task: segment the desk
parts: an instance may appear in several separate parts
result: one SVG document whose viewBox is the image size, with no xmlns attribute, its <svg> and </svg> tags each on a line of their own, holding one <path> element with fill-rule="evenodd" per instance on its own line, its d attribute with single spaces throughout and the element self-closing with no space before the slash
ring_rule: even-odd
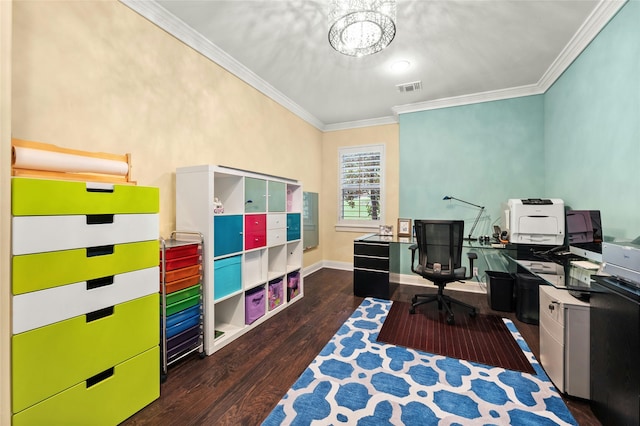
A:
<svg viewBox="0 0 640 426">
<path fill-rule="evenodd" d="M 362 297 L 375 297 L 389 299 L 389 281 L 391 274 L 398 276 L 407 275 L 425 282 L 427 281 L 411 272 L 411 253 L 409 249 L 412 243 L 411 239 L 392 236 L 383 236 L 376 234 L 366 234 L 354 239 L 354 295 Z M 478 280 L 482 279 L 487 270 L 504 272 L 508 270 L 509 262 L 503 253 L 508 250 L 501 248 L 495 248 L 490 245 L 464 241 L 463 250 L 463 266 L 469 267 L 466 258 L 466 253 L 474 252 L 479 256 L 473 265 L 478 269 Z"/>
</svg>

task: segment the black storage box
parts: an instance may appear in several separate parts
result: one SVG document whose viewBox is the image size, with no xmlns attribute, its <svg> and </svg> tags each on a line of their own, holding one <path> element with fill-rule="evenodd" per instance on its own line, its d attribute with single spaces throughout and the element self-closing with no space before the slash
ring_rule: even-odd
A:
<svg viewBox="0 0 640 426">
<path fill-rule="evenodd" d="M 486 271 L 488 279 L 487 286 L 487 295 L 489 306 L 493 310 L 508 312 L 513 312 L 514 308 L 514 287 L 515 279 L 513 275 L 505 272 L 491 271 Z"/>
<path fill-rule="evenodd" d="M 539 285 L 544 283 L 543 279 L 531 274 L 524 274 L 518 273 L 516 276 L 516 316 L 518 320 L 530 324 L 538 325 L 539 321 Z"/>
</svg>

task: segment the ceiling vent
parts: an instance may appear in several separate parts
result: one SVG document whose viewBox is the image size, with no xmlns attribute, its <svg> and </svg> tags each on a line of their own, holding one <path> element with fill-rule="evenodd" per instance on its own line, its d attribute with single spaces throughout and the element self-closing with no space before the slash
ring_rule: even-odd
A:
<svg viewBox="0 0 640 426">
<path fill-rule="evenodd" d="M 396 85 L 396 86 L 399 92 L 404 93 L 410 93 L 418 91 L 422 89 L 422 82 L 420 81 L 416 81 L 414 82 L 407 83 Z"/>
</svg>

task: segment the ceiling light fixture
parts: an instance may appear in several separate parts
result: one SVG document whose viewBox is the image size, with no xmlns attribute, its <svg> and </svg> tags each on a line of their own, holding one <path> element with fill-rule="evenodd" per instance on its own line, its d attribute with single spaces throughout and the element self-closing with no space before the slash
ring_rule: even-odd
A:
<svg viewBox="0 0 640 426">
<path fill-rule="evenodd" d="M 407 60 L 400 60 L 393 63 L 392 63 L 390 67 L 392 71 L 397 72 L 401 72 L 407 70 L 410 66 L 410 62 Z"/>
<path fill-rule="evenodd" d="M 396 17 L 396 0 L 330 0 L 328 18 L 329 31 L 328 36 L 331 46 L 339 52 L 346 55 L 360 57 L 376 53 L 387 47 L 395 37 L 396 27 L 395 23 Z"/>
</svg>

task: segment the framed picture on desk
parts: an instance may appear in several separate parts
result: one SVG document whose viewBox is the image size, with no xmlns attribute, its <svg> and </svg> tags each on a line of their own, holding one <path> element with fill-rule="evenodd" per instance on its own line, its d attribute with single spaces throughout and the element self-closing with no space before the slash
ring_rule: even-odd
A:
<svg viewBox="0 0 640 426">
<path fill-rule="evenodd" d="M 412 230 L 411 223 L 411 219 L 405 219 L 399 218 L 398 221 L 398 237 L 411 237 L 411 228 Z"/>
</svg>

